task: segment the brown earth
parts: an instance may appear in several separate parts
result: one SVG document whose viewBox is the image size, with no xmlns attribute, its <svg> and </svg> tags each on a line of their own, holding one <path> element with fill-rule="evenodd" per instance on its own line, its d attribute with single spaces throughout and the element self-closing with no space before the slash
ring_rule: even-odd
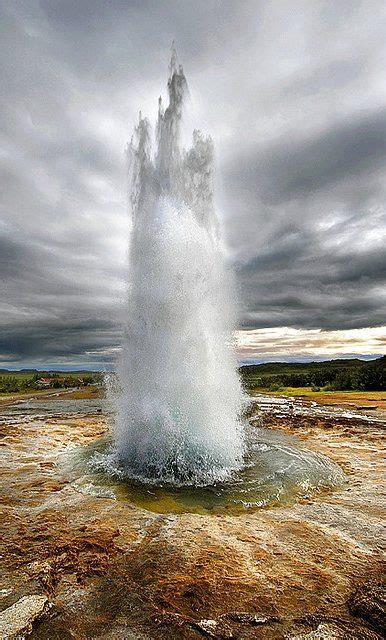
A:
<svg viewBox="0 0 386 640">
<path fill-rule="evenodd" d="M 279 507 L 232 516 L 207 516 L 192 514 L 156 514 L 122 502 L 76 492 L 61 462 L 68 446 L 80 446 L 104 435 L 107 421 L 103 415 L 39 419 L 4 424 L 3 440 L 4 471 L 2 476 L 4 533 L 2 609 L 6 610 L 31 594 L 47 596 L 49 604 L 29 629 L 31 639 L 118 639 L 281 638 L 382 638 L 382 610 L 384 599 L 381 583 L 382 555 L 382 449 L 385 425 L 341 418 L 279 417 L 266 413 L 255 421 L 297 436 L 308 447 L 330 456 L 344 468 L 350 482 L 343 489 L 288 508 Z"/>
<path fill-rule="evenodd" d="M 316 402 L 318 404 L 328 406 L 335 406 L 345 408 L 359 408 L 377 409 L 385 414 L 386 410 L 386 393 L 381 391 L 312 391 L 311 388 L 291 388 L 289 387 L 284 390 L 287 397 L 302 398 Z M 268 396 L 281 397 L 284 392 L 270 392 L 269 390 L 256 388 L 251 394 L 258 395 L 262 393 Z"/>
<path fill-rule="evenodd" d="M 312 399 L 321 404 L 326 405 L 335 405 L 343 407 L 352 407 L 361 406 L 374 407 L 375 404 L 379 409 L 386 410 L 386 393 L 377 391 L 373 392 L 349 391 L 351 392 L 337 391 L 332 392 L 316 392 Z"/>
</svg>

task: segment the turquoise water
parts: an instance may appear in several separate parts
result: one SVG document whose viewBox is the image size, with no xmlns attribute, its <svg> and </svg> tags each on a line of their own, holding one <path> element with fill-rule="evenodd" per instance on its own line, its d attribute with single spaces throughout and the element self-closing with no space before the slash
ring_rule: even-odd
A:
<svg viewBox="0 0 386 640">
<path fill-rule="evenodd" d="M 227 481 L 205 486 L 179 486 L 163 483 L 144 483 L 126 475 L 107 439 L 102 439 L 90 446 L 73 451 L 69 459 L 74 486 L 80 491 L 97 496 L 128 502 L 138 507 L 159 513 L 167 513 L 238 514 L 253 510 L 281 505 L 290 505 L 300 500 L 312 497 L 319 493 L 337 489 L 345 483 L 345 475 L 339 466 L 327 457 L 305 448 L 294 438 L 285 437 L 272 430 L 247 427 L 247 450 L 243 468 Z"/>
</svg>

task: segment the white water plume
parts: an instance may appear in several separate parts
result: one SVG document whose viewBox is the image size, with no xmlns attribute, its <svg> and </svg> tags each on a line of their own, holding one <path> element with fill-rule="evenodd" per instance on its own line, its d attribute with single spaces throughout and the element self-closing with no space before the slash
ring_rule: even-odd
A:
<svg viewBox="0 0 386 640">
<path fill-rule="evenodd" d="M 244 446 L 243 432 L 239 417 L 243 399 L 231 337 L 235 322 L 232 286 L 224 267 L 221 243 L 213 201 L 213 140 L 194 130 L 192 147 L 186 151 L 180 148 L 180 132 L 184 97 L 187 89 L 185 77 L 173 51 L 168 84 L 169 104 L 164 111 L 160 97 L 154 152 L 149 122 L 141 114 L 128 150 L 130 165 L 130 198 L 132 219 L 130 245 L 128 300 L 124 342 L 118 372 L 120 390 L 117 403 L 115 436 L 116 457 L 127 474 L 141 480 L 203 485 L 225 479 L 242 465 Z"/>
</svg>

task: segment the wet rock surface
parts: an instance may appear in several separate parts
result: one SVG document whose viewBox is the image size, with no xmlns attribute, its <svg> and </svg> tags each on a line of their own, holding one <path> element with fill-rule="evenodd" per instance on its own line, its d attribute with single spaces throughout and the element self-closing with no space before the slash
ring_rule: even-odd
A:
<svg viewBox="0 0 386 640">
<path fill-rule="evenodd" d="M 48 600 L 45 595 L 31 595 L 23 597 L 12 605 L 4 610 L 0 614 L 0 629 L 1 637 L 9 639 L 17 638 L 18 636 L 27 634 L 31 631 L 33 623 L 41 616 L 47 608 Z"/>
<path fill-rule="evenodd" d="M 51 414 L 4 419 L 2 427 L 4 468 L 2 480 L 5 539 L 2 563 L 2 608 L 5 612 L 28 596 L 42 596 L 50 603 L 30 625 L 29 637 L 40 639 L 93 638 L 99 639 L 248 638 L 382 638 L 384 594 L 381 582 L 383 555 L 382 452 L 385 426 L 382 421 L 325 413 L 318 416 L 283 405 L 279 411 L 256 400 L 250 411 L 252 423 L 295 434 L 304 446 L 328 456 L 341 465 L 350 480 L 343 489 L 302 501 L 294 506 L 246 511 L 240 515 L 158 514 L 107 498 L 98 498 L 77 491 L 71 484 L 61 461 L 70 448 L 90 443 L 104 434 L 108 425 L 102 413 Z"/>
</svg>

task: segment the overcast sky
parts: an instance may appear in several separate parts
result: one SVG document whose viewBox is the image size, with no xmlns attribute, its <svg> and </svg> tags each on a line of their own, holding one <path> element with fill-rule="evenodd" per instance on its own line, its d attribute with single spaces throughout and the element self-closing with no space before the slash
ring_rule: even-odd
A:
<svg viewBox="0 0 386 640">
<path fill-rule="evenodd" d="M 386 353 L 386 321 L 386 2 L 382 0 L 269 0 L 179 0 L 0 0 L 1 183 L 0 262 L 1 271 L 0 366 L 42 364 L 86 364 L 95 366 L 112 360 L 120 342 L 119 321 L 123 288 L 127 224 L 124 148 L 140 109 L 154 120 L 159 93 L 164 94 L 171 40 L 175 40 L 190 88 L 192 118 L 215 139 L 218 175 L 218 201 L 228 262 L 236 272 L 240 312 L 238 339 L 240 357 L 266 359 Z"/>
</svg>

